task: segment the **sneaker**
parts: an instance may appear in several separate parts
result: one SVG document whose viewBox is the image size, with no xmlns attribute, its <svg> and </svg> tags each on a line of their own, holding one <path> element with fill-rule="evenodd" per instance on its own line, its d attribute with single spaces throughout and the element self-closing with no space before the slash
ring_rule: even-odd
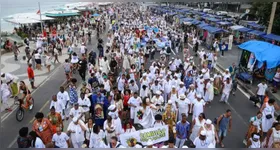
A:
<svg viewBox="0 0 280 150">
<path fill-rule="evenodd" d="M 29 107 L 29 110 L 32 110 L 33 106 L 33 105 L 32 103 Z"/>
</svg>

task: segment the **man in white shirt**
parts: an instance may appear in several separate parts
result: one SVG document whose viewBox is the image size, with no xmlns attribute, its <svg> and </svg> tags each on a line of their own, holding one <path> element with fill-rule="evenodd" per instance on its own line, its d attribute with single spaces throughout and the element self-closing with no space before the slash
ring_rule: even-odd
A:
<svg viewBox="0 0 280 150">
<path fill-rule="evenodd" d="M 178 95 L 186 95 L 186 90 L 187 92 L 185 85 L 184 87 L 184 82 L 180 82 L 179 86 L 177 90 L 178 91 Z"/>
<path fill-rule="evenodd" d="M 91 103 L 89 99 L 90 98 L 85 97 L 85 95 L 86 94 L 82 93 L 80 95 L 80 99 L 79 97 L 78 102 L 79 106 L 83 108 L 84 109 L 85 121 L 86 123 L 90 117 L 90 112 L 89 114 Z"/>
<path fill-rule="evenodd" d="M 265 94 L 268 87 L 264 80 L 262 82 L 258 84 L 258 87 L 256 91 L 257 91 L 257 95 L 260 100 L 261 106 L 262 106 Z"/>
<path fill-rule="evenodd" d="M 119 91 L 123 91 L 124 90 L 125 82 L 125 74 L 121 74 L 123 75 L 117 79 L 118 89 Z"/>
<path fill-rule="evenodd" d="M 226 69 L 225 73 L 223 73 L 222 77 L 223 75 L 223 82 L 226 81 L 227 78 L 231 78 L 231 73 L 230 75 L 229 69 Z"/>
<path fill-rule="evenodd" d="M 55 112 L 59 113 L 61 115 L 62 119 L 63 120 L 64 120 L 65 110 L 65 106 L 61 100 L 57 100 L 57 97 L 58 96 L 54 95 L 53 94 L 52 99 L 50 106 L 50 110 L 53 106 L 55 108 Z"/>
<path fill-rule="evenodd" d="M 170 75 L 167 75 L 167 76 L 163 83 L 164 97 L 164 101 L 167 102 L 168 100 L 168 95 L 170 94 L 172 87 L 172 81 L 170 79 Z"/>
<path fill-rule="evenodd" d="M 59 127 L 56 128 L 56 133 L 54 134 L 52 138 L 52 142 L 54 146 L 54 148 L 69 148 L 70 143 L 69 141 L 69 137 L 66 133 L 62 132 L 61 128 Z"/>
<path fill-rule="evenodd" d="M 154 84 L 152 84 L 151 89 L 153 97 L 155 95 L 157 91 L 162 91 L 163 90 L 161 85 L 159 84 L 159 80 L 155 80 Z"/>
<path fill-rule="evenodd" d="M 85 43 L 82 43 L 81 47 L 80 48 L 80 53 L 82 54 L 86 54 L 87 48 L 86 49 Z"/>
<path fill-rule="evenodd" d="M 135 82 L 134 80 L 131 80 L 129 85 L 129 89 L 130 89 L 132 93 L 137 92 L 139 91 L 139 87 L 138 86 Z"/>
<path fill-rule="evenodd" d="M 228 103 L 228 99 L 231 91 L 232 85 L 231 80 L 230 82 L 230 78 L 226 78 L 226 80 L 223 85 L 222 90 L 222 94 L 220 102 L 223 102 Z"/>
<path fill-rule="evenodd" d="M 71 118 L 77 117 L 75 118 L 81 118 L 83 121 L 83 123 L 85 119 L 84 116 L 84 109 L 81 107 L 80 107 L 78 103 L 75 103 L 73 109 L 72 107 L 69 114 Z"/>
<path fill-rule="evenodd" d="M 158 90 L 155 94 L 155 96 L 153 96 L 152 100 L 151 98 L 151 103 L 153 103 L 154 105 L 158 105 L 157 104 L 161 106 L 164 102 L 164 100 L 162 96 L 161 95 L 161 91 Z"/>
<path fill-rule="evenodd" d="M 133 94 L 135 95 L 132 97 L 131 96 L 129 100 L 128 101 L 128 106 L 130 106 L 130 118 L 132 122 L 134 122 L 135 112 L 136 114 L 135 110 L 138 106 L 139 107 L 142 102 L 141 98 L 138 96 L 138 92 L 134 92 Z"/>
<path fill-rule="evenodd" d="M 62 102 L 64 104 L 66 119 L 67 121 L 69 117 L 69 111 L 70 107 L 68 105 L 70 99 L 69 95 L 67 91 L 64 91 L 64 87 L 62 86 L 61 85 L 60 90 L 57 95 L 57 100 Z"/>
</svg>

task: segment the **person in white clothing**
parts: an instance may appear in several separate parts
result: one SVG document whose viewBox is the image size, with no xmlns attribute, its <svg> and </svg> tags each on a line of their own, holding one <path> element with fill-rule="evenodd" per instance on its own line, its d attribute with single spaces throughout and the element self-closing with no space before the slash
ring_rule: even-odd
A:
<svg viewBox="0 0 280 150">
<path fill-rule="evenodd" d="M 80 48 L 80 53 L 82 54 L 86 54 L 87 50 L 87 46 L 86 48 L 85 43 L 82 43 L 81 47 Z"/>
<path fill-rule="evenodd" d="M 11 95 L 10 89 L 6 82 L 6 79 L 2 79 L 4 80 L 1 80 L 1 97 L 3 105 L 5 110 L 12 111 L 12 110 L 9 105 L 8 102 L 8 100 Z"/>
<path fill-rule="evenodd" d="M 29 134 L 31 138 L 31 148 L 46 148 L 45 145 L 41 139 L 37 134 L 35 131 L 31 131 Z"/>
<path fill-rule="evenodd" d="M 52 100 L 50 106 L 50 110 L 53 106 L 54 107 L 56 112 L 60 114 L 63 120 L 64 120 L 65 110 L 65 106 L 61 100 L 57 100 L 57 96 L 55 95 L 53 95 Z"/>
<path fill-rule="evenodd" d="M 68 92 L 66 91 L 65 90 L 63 86 L 62 87 L 61 85 L 60 90 L 57 94 L 56 97 L 57 95 L 57 100 L 62 102 L 64 106 L 65 110 L 66 119 L 70 118 L 69 117 L 70 106 L 69 108 L 68 104 L 70 99 Z"/>
<path fill-rule="evenodd" d="M 228 99 L 232 88 L 232 84 L 230 80 L 230 78 L 226 78 L 226 80 L 223 85 L 222 88 L 222 94 L 220 102 L 223 102 L 228 103 Z"/>
<path fill-rule="evenodd" d="M 85 125 L 84 122 L 77 117 L 74 117 L 68 127 L 67 130 L 70 135 L 71 141 L 74 148 L 82 148 L 83 142 L 85 141 L 84 132 L 87 130 Z"/>
<path fill-rule="evenodd" d="M 257 89 L 256 92 L 257 90 L 257 95 L 260 101 L 261 105 L 263 104 L 265 94 L 268 87 L 266 83 L 265 84 L 265 80 L 262 81 L 262 82 L 257 85 Z"/>
<path fill-rule="evenodd" d="M 157 105 L 157 104 L 161 106 L 162 104 L 163 106 L 164 101 L 163 97 L 161 95 L 161 91 L 157 90 L 159 91 L 156 91 L 155 96 L 153 96 L 152 100 L 151 98 L 151 103 L 155 105 Z"/>
<path fill-rule="evenodd" d="M 149 97 L 150 99 L 150 89 L 148 89 L 146 85 L 143 85 L 141 89 L 140 90 L 140 94 L 139 95 L 142 99 L 146 97 Z"/>
<path fill-rule="evenodd" d="M 252 133 L 251 138 L 248 139 L 246 147 L 249 148 L 261 148 L 260 135 L 259 133 Z"/>
<path fill-rule="evenodd" d="M 187 91 L 186 87 L 184 86 L 184 82 L 180 82 L 179 86 L 177 90 L 178 91 L 178 95 L 186 95 L 186 91 Z"/>
<path fill-rule="evenodd" d="M 129 100 L 128 101 L 128 106 L 130 106 L 130 118 L 132 122 L 134 122 L 135 112 L 136 114 L 135 109 L 138 107 L 140 107 L 140 105 L 142 102 L 141 98 L 139 97 L 137 92 L 132 93 L 135 95 L 132 97 L 131 96 Z"/>
<path fill-rule="evenodd" d="M 197 93 L 196 98 L 193 102 L 192 106 L 193 120 L 199 116 L 200 114 L 204 112 L 205 108 L 205 102 L 202 98 L 202 97 L 199 93 L 198 95 Z"/>
<path fill-rule="evenodd" d="M 56 129 L 56 133 L 54 134 L 52 138 L 52 142 L 55 148 L 69 148 L 70 143 L 69 140 L 70 139 L 68 135 L 64 132 L 63 133 L 60 127 L 57 127 Z"/>
<path fill-rule="evenodd" d="M 209 119 L 207 119 L 205 123 L 200 129 L 199 134 L 203 131 L 207 132 L 206 133 L 206 138 L 207 138 L 209 142 L 211 142 L 208 148 L 216 148 L 216 143 L 219 143 L 219 139 L 214 125 L 213 125 L 211 120 Z"/>
<path fill-rule="evenodd" d="M 195 139 L 193 143 L 195 146 L 195 148 L 208 148 L 211 143 L 207 138 L 206 133 L 206 131 L 202 130 L 204 131 L 201 131 L 200 135 L 197 137 Z"/>
<path fill-rule="evenodd" d="M 191 110 L 190 107 L 191 109 L 191 104 L 189 100 L 188 100 L 184 94 L 182 94 L 178 97 L 180 98 L 176 100 L 176 105 L 178 110 L 178 114 L 177 117 L 178 115 L 178 120 L 182 120 L 182 114 L 185 114 L 187 117 L 188 115 L 189 114 Z"/>
<path fill-rule="evenodd" d="M 80 119 L 85 120 L 84 117 L 84 109 L 81 107 L 80 107 L 78 103 L 75 103 L 73 109 L 72 107 L 69 114 L 71 118 L 77 117 L 78 118 L 82 118 Z"/>
<path fill-rule="evenodd" d="M 206 89 L 204 97 L 205 102 L 207 103 L 211 103 L 211 102 L 214 98 L 214 89 L 213 84 L 214 78 L 210 78 L 210 79 L 207 83 L 205 89 Z"/>
<path fill-rule="evenodd" d="M 231 78 L 231 73 L 230 75 L 229 69 L 225 69 L 227 70 L 222 74 L 223 80 L 223 82 L 227 80 L 227 78 Z"/>
<path fill-rule="evenodd" d="M 81 93 L 80 95 L 80 99 L 79 97 L 78 102 L 79 106 L 83 108 L 84 110 L 85 122 L 87 122 L 90 117 L 90 113 L 89 110 L 90 112 L 91 103 L 88 97 L 87 96 L 86 98 L 84 93 Z"/>
</svg>

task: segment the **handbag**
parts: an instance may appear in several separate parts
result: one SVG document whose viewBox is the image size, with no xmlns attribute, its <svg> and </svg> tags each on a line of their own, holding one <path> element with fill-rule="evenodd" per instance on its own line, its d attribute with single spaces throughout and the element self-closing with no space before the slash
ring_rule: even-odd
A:
<svg viewBox="0 0 280 150">
<path fill-rule="evenodd" d="M 269 114 L 265 116 L 267 120 L 268 119 L 271 119 L 273 117 L 271 116 L 273 115 Z"/>
</svg>

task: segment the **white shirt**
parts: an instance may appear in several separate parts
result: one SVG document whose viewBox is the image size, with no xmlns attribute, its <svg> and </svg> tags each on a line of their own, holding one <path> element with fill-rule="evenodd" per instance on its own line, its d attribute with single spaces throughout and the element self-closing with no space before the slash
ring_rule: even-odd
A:
<svg viewBox="0 0 280 150">
<path fill-rule="evenodd" d="M 134 96 L 132 97 L 130 97 L 129 101 L 128 99 L 128 104 L 132 104 L 136 106 L 137 107 L 139 107 L 142 102 L 141 98 L 139 97 L 135 98 Z M 131 107 L 131 110 L 135 110 L 135 107 Z"/>
<path fill-rule="evenodd" d="M 120 91 L 124 90 L 125 81 L 126 80 L 121 78 L 123 77 L 120 77 L 117 79 L 118 83 L 118 90 Z"/>
<path fill-rule="evenodd" d="M 85 54 L 86 50 L 86 46 L 82 45 L 80 51 L 81 54 Z"/>
<path fill-rule="evenodd" d="M 35 147 L 33 148 L 45 148 L 45 146 L 41 139 L 38 137 L 36 137 Z"/>
<path fill-rule="evenodd" d="M 196 98 L 196 100 L 194 100 L 193 105 L 193 115 L 196 117 L 198 117 L 200 113 L 203 113 L 204 111 L 204 109 L 203 109 L 205 105 L 205 102 L 202 98 L 199 102 Z"/>
<path fill-rule="evenodd" d="M 229 94 L 231 90 L 232 84 L 230 81 L 229 85 L 225 80 L 224 85 L 223 93 L 225 94 Z"/>
<path fill-rule="evenodd" d="M 51 101 L 50 108 L 50 109 L 54 106 L 56 112 L 60 113 L 62 116 L 62 113 L 65 108 L 65 106 L 61 100 L 56 100 L 58 101 Z"/>
<path fill-rule="evenodd" d="M 153 103 L 155 105 L 160 104 L 158 105 L 163 105 L 161 104 L 165 101 L 164 100 L 162 96 L 160 96 L 158 98 L 155 96 L 153 96 L 152 100 L 151 98 L 151 103 Z"/>
<path fill-rule="evenodd" d="M 161 85 L 160 84 L 156 85 L 154 83 L 151 87 L 151 89 L 154 95 L 157 91 L 159 91 L 163 90 Z"/>
<path fill-rule="evenodd" d="M 56 132 L 53 136 L 52 139 L 52 141 L 56 144 L 54 145 L 60 148 L 68 148 L 67 140 L 69 140 L 69 136 L 65 133 L 63 131 L 59 136 Z"/>
<path fill-rule="evenodd" d="M 138 92 L 139 88 L 137 84 L 134 83 L 134 85 L 130 84 L 129 83 L 129 88 L 134 94 L 134 92 Z"/>
<path fill-rule="evenodd" d="M 102 139 L 103 137 L 99 134 L 92 133 L 90 137 L 89 148 L 106 148 L 106 146 L 103 140 Z"/>
<path fill-rule="evenodd" d="M 90 98 L 84 97 L 84 99 L 79 98 L 78 101 L 79 106 L 83 108 L 84 110 L 84 112 L 89 112 L 91 104 L 90 100 L 88 99 Z M 88 107 L 82 107 L 82 105 L 86 105 Z"/>
<path fill-rule="evenodd" d="M 194 143 L 196 149 L 197 148 L 209 148 L 207 147 L 211 144 L 210 143 L 207 139 L 207 138 L 203 141 L 198 138 L 200 137 L 196 137 L 193 143 Z"/>
<path fill-rule="evenodd" d="M 73 143 L 78 142 L 83 142 L 85 140 L 84 133 L 84 132 L 79 124 L 75 125 L 73 121 L 72 120 L 67 129 L 67 131 L 71 130 L 75 132 L 76 133 L 71 133 L 70 137 Z M 85 127 L 85 125 L 83 121 L 79 120 L 80 124 Z"/>
<path fill-rule="evenodd" d="M 73 106 L 73 108 L 71 108 L 69 115 L 71 116 L 72 115 L 74 117 L 80 117 L 80 116 L 84 111 L 84 109 L 83 108 L 79 106 L 80 107 L 76 110 Z M 85 117 L 81 117 L 83 118 Z M 83 120 L 84 120 L 85 119 L 83 119 Z"/>
<path fill-rule="evenodd" d="M 257 95 L 261 95 L 264 96 L 265 94 L 265 92 L 268 86 L 266 85 L 268 84 L 264 84 L 260 83 L 259 82 L 258 87 Z"/>
<path fill-rule="evenodd" d="M 178 90 L 178 95 L 180 96 L 181 95 L 185 95 L 186 91 L 187 91 L 185 86 L 181 87 L 179 87 Z"/>
<path fill-rule="evenodd" d="M 67 101 L 71 100 L 70 99 L 69 95 L 67 91 L 62 92 L 64 93 L 58 92 L 57 96 L 57 100 L 61 100 L 63 103 L 65 107 L 67 102 Z"/>
<path fill-rule="evenodd" d="M 35 59 L 41 59 L 40 56 L 42 56 L 38 53 L 37 53 L 35 54 L 34 55 Z"/>
</svg>

